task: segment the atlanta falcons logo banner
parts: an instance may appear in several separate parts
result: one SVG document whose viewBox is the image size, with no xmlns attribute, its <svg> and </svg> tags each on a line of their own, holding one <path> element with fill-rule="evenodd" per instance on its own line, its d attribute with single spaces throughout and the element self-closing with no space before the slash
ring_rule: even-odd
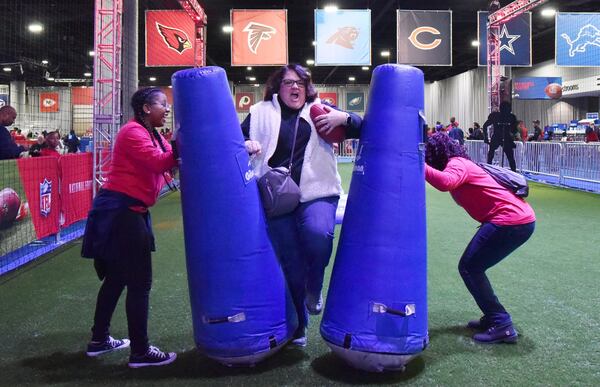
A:
<svg viewBox="0 0 600 387">
<path fill-rule="evenodd" d="M 54 113 L 59 111 L 59 94 L 56 92 L 42 92 L 39 94 L 40 112 L 43 113 Z"/>
<path fill-rule="evenodd" d="M 259 66 L 284 65 L 288 63 L 287 39 L 287 10 L 248 10 L 232 9 L 230 13 L 231 23 L 233 30 L 231 36 L 231 66 Z"/>
<path fill-rule="evenodd" d="M 397 10 L 397 63 L 401 64 L 416 65 L 441 66 L 452 66 L 452 32 L 451 27 L 452 15 L 452 11 L 431 11 L 409 10 Z"/>
<path fill-rule="evenodd" d="M 531 50 L 531 12 L 526 12 L 500 25 L 500 33 L 499 37 L 500 51 L 500 64 L 505 65 L 519 67 L 532 67 Z M 478 66 L 487 66 L 487 22 L 488 12 L 478 11 L 478 36 L 479 40 L 478 53 Z"/>
<path fill-rule="evenodd" d="M 585 66 L 600 66 L 600 13 L 556 13 L 556 65 L 576 67 Z"/>
<path fill-rule="evenodd" d="M 145 29 L 146 67 L 169 66 L 194 66 L 194 49 L 193 45 L 195 28 L 192 20 L 185 11 L 160 10 L 158 11 L 146 11 L 145 19 L 146 23 Z"/>
<path fill-rule="evenodd" d="M 371 14 L 370 10 L 340 10 L 331 12 L 323 10 L 315 10 L 315 65 L 371 65 Z"/>
</svg>

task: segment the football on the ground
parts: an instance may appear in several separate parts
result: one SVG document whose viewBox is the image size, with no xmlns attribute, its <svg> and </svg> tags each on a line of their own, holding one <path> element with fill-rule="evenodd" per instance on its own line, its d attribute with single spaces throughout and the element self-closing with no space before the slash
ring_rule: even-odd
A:
<svg viewBox="0 0 600 387">
<path fill-rule="evenodd" d="M 552 99 L 559 99 L 562 95 L 562 86 L 556 83 L 551 83 L 546 86 L 544 90 L 545 94 Z"/>
<path fill-rule="evenodd" d="M 336 143 L 344 142 L 346 129 L 343 125 L 339 125 L 332 130 L 327 134 L 322 133 L 317 130 L 318 134 L 327 142 L 331 144 Z M 313 104 L 310 109 L 310 116 L 314 124 L 315 118 L 321 115 L 327 114 L 327 110 L 325 110 L 325 105 L 317 104 Z M 327 107 L 329 109 L 333 109 L 328 107 Z"/>
<path fill-rule="evenodd" d="M 0 191 L 0 228 L 4 228 L 10 226 L 16 218 L 19 211 L 21 202 L 19 197 L 17 193 L 11 188 L 5 188 Z"/>
</svg>

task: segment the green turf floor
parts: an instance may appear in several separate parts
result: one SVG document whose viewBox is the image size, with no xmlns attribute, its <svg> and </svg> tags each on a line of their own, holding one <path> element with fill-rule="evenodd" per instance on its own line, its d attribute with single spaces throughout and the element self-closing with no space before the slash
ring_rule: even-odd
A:
<svg viewBox="0 0 600 387">
<path fill-rule="evenodd" d="M 89 333 L 99 283 L 89 260 L 79 258 L 80 242 L 73 243 L 27 266 L 0 278 L 0 385 L 50 384 L 72 386 L 91 385 L 264 385 L 395 384 L 472 386 L 545 386 L 600 385 L 600 195 L 578 192 L 532 184 L 529 201 L 535 209 L 538 220 L 536 232 L 527 244 L 489 272 L 498 295 L 510 312 L 521 335 L 518 344 L 485 346 L 474 343 L 463 326 L 466 321 L 479 316 L 477 308 L 464 287 L 456 269 L 459 256 L 478 226 L 447 194 L 427 188 L 428 250 L 429 259 L 428 286 L 430 346 L 401 373 L 369 374 L 353 370 L 331 354 L 318 333 L 319 318 L 312 318 L 308 345 L 304 350 L 287 348 L 252 369 L 229 369 L 199 355 L 194 348 L 185 265 L 179 194 L 171 194 L 152 209 L 158 250 L 154 257 L 154 274 L 149 327 L 151 341 L 165 350 L 178 352 L 178 360 L 170 366 L 135 370 L 126 368 L 127 351 L 93 359 L 87 358 L 83 352 Z M 127 331 L 122 301 L 113 319 L 112 333 L 117 337 L 126 337 Z M 340 170 L 345 181 L 349 181 L 351 164 L 342 164 Z"/>
</svg>

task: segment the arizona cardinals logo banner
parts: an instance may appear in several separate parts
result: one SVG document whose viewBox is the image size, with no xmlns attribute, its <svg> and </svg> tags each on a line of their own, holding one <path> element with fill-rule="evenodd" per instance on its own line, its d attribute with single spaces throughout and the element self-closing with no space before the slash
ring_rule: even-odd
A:
<svg viewBox="0 0 600 387">
<path fill-rule="evenodd" d="M 531 54 L 531 12 L 526 12 L 503 24 L 500 25 L 500 34 L 499 38 L 500 46 L 500 64 L 504 65 L 520 67 L 531 67 L 532 63 Z M 479 39 L 478 54 L 478 66 L 487 66 L 487 22 L 488 12 L 478 11 L 478 35 Z"/>
<path fill-rule="evenodd" d="M 574 67 L 583 66 L 600 66 L 600 13 L 556 13 L 556 66 L 570 66 Z"/>
<path fill-rule="evenodd" d="M 406 10 L 397 10 L 397 63 L 401 64 L 416 65 L 443 66 L 452 66 L 452 32 L 451 27 L 452 15 L 452 11 L 428 11 Z"/>
<path fill-rule="evenodd" d="M 169 66 L 194 66 L 194 48 L 193 46 L 195 30 L 194 23 L 185 11 L 161 10 L 159 11 L 146 11 L 146 29 L 145 33 L 146 45 L 146 67 Z"/>
<path fill-rule="evenodd" d="M 55 92 L 41 92 L 39 96 L 40 110 L 41 113 L 53 113 L 59 111 L 59 94 Z"/>
<path fill-rule="evenodd" d="M 233 9 L 230 14 L 233 30 L 231 36 L 231 66 L 257 66 L 284 65 L 288 63 L 287 39 L 287 10 L 247 10 Z"/>
<path fill-rule="evenodd" d="M 371 65 L 371 14 L 370 10 L 340 10 L 331 12 L 323 10 L 315 10 L 315 39 L 316 43 L 315 52 L 315 65 Z"/>
<path fill-rule="evenodd" d="M 235 92 L 235 100 L 236 108 L 237 112 L 249 112 L 249 108 L 255 103 L 255 97 L 254 93 L 248 92 Z"/>
</svg>

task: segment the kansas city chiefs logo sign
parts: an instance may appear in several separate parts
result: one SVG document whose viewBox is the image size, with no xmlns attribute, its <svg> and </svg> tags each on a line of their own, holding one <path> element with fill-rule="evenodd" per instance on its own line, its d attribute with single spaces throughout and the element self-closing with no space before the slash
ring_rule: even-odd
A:
<svg viewBox="0 0 600 387">
<path fill-rule="evenodd" d="M 247 44 L 248 42 L 248 47 L 253 54 L 257 54 L 258 47 L 263 40 L 269 40 L 276 33 L 276 29 L 270 26 L 259 23 L 254 22 L 250 22 L 242 31 L 248 33 Z"/>
<path fill-rule="evenodd" d="M 177 52 L 181 55 L 186 49 L 191 49 L 192 45 L 188 36 L 185 32 L 179 29 L 171 27 L 166 26 L 156 22 L 155 24 L 158 31 L 166 45 L 171 49 Z"/>
</svg>

